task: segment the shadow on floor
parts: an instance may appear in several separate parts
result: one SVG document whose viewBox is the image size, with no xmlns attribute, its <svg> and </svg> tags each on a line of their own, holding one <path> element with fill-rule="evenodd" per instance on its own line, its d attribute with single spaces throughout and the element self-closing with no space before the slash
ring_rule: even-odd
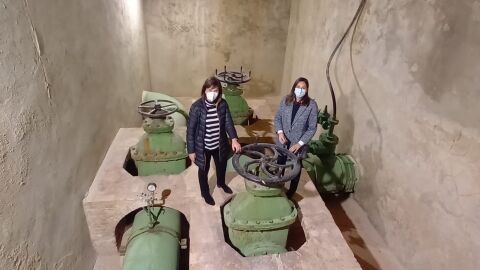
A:
<svg viewBox="0 0 480 270">
<path fill-rule="evenodd" d="M 360 234 L 358 234 L 357 230 L 345 211 L 342 206 L 341 203 L 347 199 L 348 199 L 349 193 L 344 195 L 322 195 L 322 199 L 324 200 L 325 204 L 331 213 L 336 224 L 339 228 L 343 236 L 363 270 L 382 270 L 375 259 L 373 255 L 368 248 L 365 243 Z"/>
</svg>

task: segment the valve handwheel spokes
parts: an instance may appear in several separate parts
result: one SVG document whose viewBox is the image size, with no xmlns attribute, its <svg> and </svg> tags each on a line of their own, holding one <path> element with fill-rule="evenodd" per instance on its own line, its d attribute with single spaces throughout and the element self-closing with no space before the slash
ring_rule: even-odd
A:
<svg viewBox="0 0 480 270">
<path fill-rule="evenodd" d="M 230 71 L 224 71 L 217 74 L 216 73 L 216 78 L 225 83 L 237 85 L 245 83 L 251 80 L 250 75 L 242 72 Z"/>
<path fill-rule="evenodd" d="M 283 183 L 290 181 L 300 173 L 301 167 L 299 158 L 287 149 L 272 144 L 262 143 L 257 143 L 244 146 L 239 153 L 234 155 L 232 159 L 233 166 L 239 174 L 248 180 L 263 185 L 271 185 Z M 285 164 L 278 164 L 279 158 L 283 157 L 286 158 Z M 240 163 L 241 156 L 245 156 L 248 157 L 248 161 Z"/>
<path fill-rule="evenodd" d="M 173 113 L 177 111 L 179 106 L 175 103 L 171 101 L 167 100 L 150 100 L 140 104 L 138 107 L 138 111 L 142 116 L 152 118 L 159 118 L 164 117 Z"/>
</svg>

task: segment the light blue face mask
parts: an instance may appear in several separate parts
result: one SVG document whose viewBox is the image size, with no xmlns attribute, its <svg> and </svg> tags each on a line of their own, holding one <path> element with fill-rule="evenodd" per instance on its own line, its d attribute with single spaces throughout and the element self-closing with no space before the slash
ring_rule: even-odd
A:
<svg viewBox="0 0 480 270">
<path fill-rule="evenodd" d="M 302 98 L 304 97 L 306 93 L 305 89 L 299 88 L 295 88 L 294 93 L 297 98 Z"/>
</svg>

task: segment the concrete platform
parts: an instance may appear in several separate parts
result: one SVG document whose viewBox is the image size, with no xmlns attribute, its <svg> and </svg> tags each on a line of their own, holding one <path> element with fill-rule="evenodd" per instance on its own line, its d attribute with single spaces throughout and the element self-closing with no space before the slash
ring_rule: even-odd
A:
<svg viewBox="0 0 480 270">
<path fill-rule="evenodd" d="M 306 242 L 297 250 L 278 255 L 264 256 L 245 258 L 232 249 L 224 240 L 221 218 L 220 207 L 233 196 L 215 188 L 215 177 L 211 171 L 209 181 L 213 196 L 217 204 L 213 206 L 207 205 L 200 196 L 196 166 L 191 166 L 180 175 L 139 177 L 130 175 L 123 167 L 129 146 L 134 145 L 143 132 L 140 128 L 120 129 L 113 141 L 83 203 L 92 242 L 98 256 L 96 269 L 109 270 L 121 270 L 121 257 L 117 250 L 114 232 L 117 224 L 125 215 L 145 205 L 139 195 L 146 190 L 146 183 L 155 182 L 158 186 L 158 194 L 167 189 L 172 191 L 165 201 L 165 206 L 177 209 L 185 215 L 190 225 L 190 244 L 189 269 L 333 269 L 338 270 L 361 269 L 334 222 L 330 213 L 305 172 L 303 172 L 298 191 L 294 198 L 298 205 L 300 222 L 305 234 Z M 233 190 L 234 194 L 244 190 L 244 180 L 234 172 L 228 172 L 226 181 Z"/>
</svg>

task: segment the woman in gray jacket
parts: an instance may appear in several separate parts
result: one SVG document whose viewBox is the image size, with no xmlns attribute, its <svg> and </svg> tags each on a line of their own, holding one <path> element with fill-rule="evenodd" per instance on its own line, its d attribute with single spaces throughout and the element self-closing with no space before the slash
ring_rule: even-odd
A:
<svg viewBox="0 0 480 270">
<path fill-rule="evenodd" d="M 279 109 L 276 114 L 275 119 L 275 130 L 278 135 L 276 144 L 287 148 L 301 158 L 305 157 L 308 150 L 308 144 L 316 132 L 317 124 L 318 107 L 315 101 L 309 97 L 308 93 L 309 83 L 306 78 L 300 77 L 293 84 L 289 94 L 282 99 Z M 300 174 L 291 181 L 289 190 L 286 194 L 289 199 L 295 194 L 300 178 Z M 285 157 L 279 157 L 279 164 L 285 163 Z"/>
</svg>

